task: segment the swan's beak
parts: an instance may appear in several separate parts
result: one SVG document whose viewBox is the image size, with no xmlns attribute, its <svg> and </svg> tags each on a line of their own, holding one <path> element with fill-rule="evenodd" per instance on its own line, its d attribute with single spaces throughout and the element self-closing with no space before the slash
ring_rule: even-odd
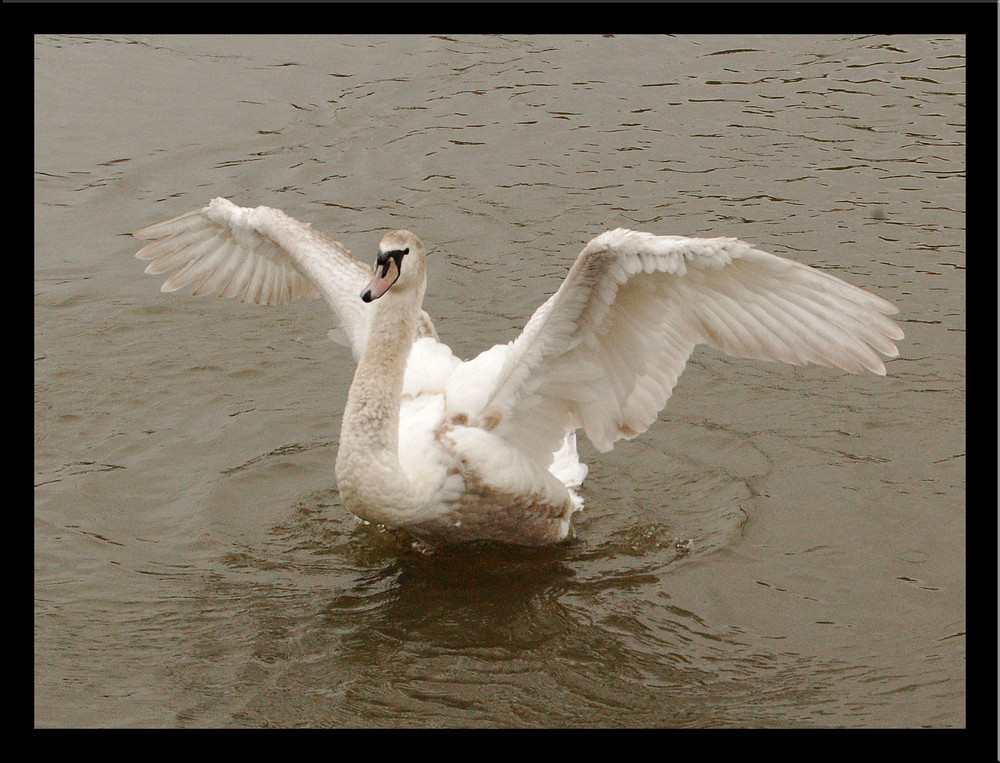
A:
<svg viewBox="0 0 1000 763">
<path fill-rule="evenodd" d="M 377 263 L 375 267 L 375 276 L 367 286 L 361 291 L 361 299 L 367 303 L 379 298 L 393 285 L 399 276 L 399 260 L 395 257 L 387 257 L 384 262 Z"/>
</svg>

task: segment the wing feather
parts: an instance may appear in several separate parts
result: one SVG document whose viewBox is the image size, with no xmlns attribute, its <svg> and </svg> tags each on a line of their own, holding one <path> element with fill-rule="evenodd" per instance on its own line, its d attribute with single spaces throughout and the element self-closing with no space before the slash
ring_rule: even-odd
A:
<svg viewBox="0 0 1000 763">
<path fill-rule="evenodd" d="M 648 429 L 666 403 L 696 344 L 709 344 L 733 356 L 840 368 L 852 372 L 886 373 L 879 353 L 891 358 L 899 355 L 894 341 L 904 336 L 898 325 L 888 317 L 898 311 L 891 302 L 816 269 L 759 250 L 733 238 L 705 239 L 665 236 L 619 229 L 598 236 L 583 249 L 560 288 L 531 316 L 520 336 L 510 344 L 490 383 L 453 395 L 448 413 L 497 422 L 494 430 L 546 464 L 569 430 L 580 426 L 599 450 L 609 450 L 617 439 L 630 438 Z"/>
<path fill-rule="evenodd" d="M 161 291 L 170 292 L 189 286 L 194 296 L 215 295 L 257 304 L 280 305 L 296 299 L 308 299 L 323 295 L 338 323 L 330 334 L 348 345 L 357 359 L 368 337 L 370 310 L 360 298 L 360 292 L 371 276 L 370 268 L 357 260 L 337 241 L 276 209 L 267 207 L 241 208 L 222 198 L 215 198 L 205 207 L 146 227 L 132 234 L 137 238 L 151 241 L 137 252 L 136 258 L 150 261 L 146 273 L 160 275 L 172 272 L 162 284 Z M 418 336 L 436 336 L 433 322 L 422 312 Z"/>
</svg>

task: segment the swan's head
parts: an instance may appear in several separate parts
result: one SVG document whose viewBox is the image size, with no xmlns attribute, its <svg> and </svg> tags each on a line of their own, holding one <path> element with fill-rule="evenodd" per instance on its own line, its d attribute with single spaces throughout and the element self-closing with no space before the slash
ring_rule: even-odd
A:
<svg viewBox="0 0 1000 763">
<path fill-rule="evenodd" d="M 425 267 L 426 251 L 423 244 L 416 235 L 406 230 L 398 230 L 386 234 L 382 239 L 374 266 L 374 277 L 361 293 L 362 300 L 367 303 L 379 298 L 392 287 L 399 291 L 415 288 L 423 289 L 425 282 Z"/>
</svg>

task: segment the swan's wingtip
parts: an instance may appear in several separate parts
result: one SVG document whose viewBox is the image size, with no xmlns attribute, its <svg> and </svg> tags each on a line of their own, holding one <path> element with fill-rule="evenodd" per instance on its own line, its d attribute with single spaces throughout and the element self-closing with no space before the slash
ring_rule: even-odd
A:
<svg viewBox="0 0 1000 763">
<path fill-rule="evenodd" d="M 132 232 L 130 235 L 134 238 L 141 240 L 150 240 L 156 238 L 153 232 L 156 227 L 160 223 L 155 223 L 143 227 Z M 136 258 L 144 259 L 141 255 L 146 248 L 145 246 L 136 253 Z"/>
</svg>

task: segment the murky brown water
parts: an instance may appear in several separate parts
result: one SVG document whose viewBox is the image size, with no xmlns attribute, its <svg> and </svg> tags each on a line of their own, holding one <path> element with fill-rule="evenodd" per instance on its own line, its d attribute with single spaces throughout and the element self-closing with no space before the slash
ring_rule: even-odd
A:
<svg viewBox="0 0 1000 763">
<path fill-rule="evenodd" d="M 35 48 L 35 725 L 40 726 L 963 726 L 965 722 L 965 44 L 957 37 L 38 37 Z M 332 466 L 353 362 L 325 337 L 331 321 L 319 302 L 273 309 L 159 293 L 159 280 L 144 276 L 128 231 L 199 206 L 218 194 L 245 205 L 276 205 L 336 236 L 365 258 L 386 228 L 411 227 L 434 249 L 426 307 L 460 356 L 512 338 L 591 236 L 619 224 L 662 233 L 739 236 L 765 249 L 825 268 L 899 303 L 906 338 L 885 379 L 733 360 L 703 348 L 697 351 L 656 427 L 603 457 L 584 445 L 591 467 L 576 542 L 558 549 L 416 552 L 402 536 L 361 525 L 339 506 Z"/>
</svg>

